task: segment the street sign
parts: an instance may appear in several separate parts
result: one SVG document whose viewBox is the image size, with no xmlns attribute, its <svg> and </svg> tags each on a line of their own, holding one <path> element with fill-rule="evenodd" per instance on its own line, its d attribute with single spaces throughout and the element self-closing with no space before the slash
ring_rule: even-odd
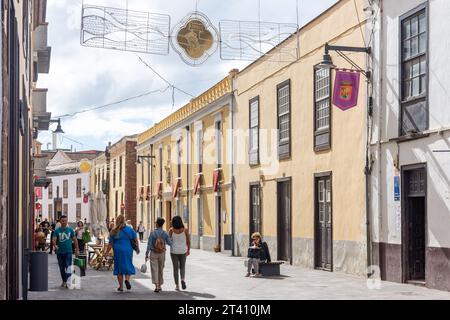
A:
<svg viewBox="0 0 450 320">
<path fill-rule="evenodd" d="M 400 177 L 397 175 L 398 176 L 394 176 L 394 201 L 400 201 Z"/>
</svg>

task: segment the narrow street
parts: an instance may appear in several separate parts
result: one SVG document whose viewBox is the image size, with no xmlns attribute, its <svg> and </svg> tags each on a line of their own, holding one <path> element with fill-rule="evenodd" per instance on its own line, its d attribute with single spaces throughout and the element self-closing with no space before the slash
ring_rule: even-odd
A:
<svg viewBox="0 0 450 320">
<path fill-rule="evenodd" d="M 187 263 L 187 280 L 188 290 L 177 293 L 174 288 L 170 255 L 167 255 L 163 291 L 158 294 L 154 293 L 150 273 L 142 274 L 139 270 L 144 258 L 146 243 L 141 245 L 141 255 L 135 256 L 134 263 L 138 271 L 132 281 L 132 291 L 120 293 L 116 291 L 117 283 L 115 278 L 110 271 L 87 270 L 87 276 L 82 278 L 80 290 L 61 289 L 59 272 L 55 254 L 49 256 L 49 292 L 29 292 L 29 300 L 200 300 L 204 299 L 243 300 L 275 300 L 280 299 L 287 300 L 306 299 L 310 300 L 323 299 L 337 300 L 342 299 L 358 300 L 363 299 L 393 299 L 397 300 L 414 299 L 445 299 L 450 300 L 450 293 L 417 286 L 387 282 L 382 282 L 379 290 L 371 290 L 367 288 L 365 278 L 336 273 L 332 273 L 290 266 L 282 266 L 281 271 L 282 276 L 278 278 L 245 278 L 244 258 L 238 257 L 230 257 L 220 254 L 193 249 Z"/>
</svg>

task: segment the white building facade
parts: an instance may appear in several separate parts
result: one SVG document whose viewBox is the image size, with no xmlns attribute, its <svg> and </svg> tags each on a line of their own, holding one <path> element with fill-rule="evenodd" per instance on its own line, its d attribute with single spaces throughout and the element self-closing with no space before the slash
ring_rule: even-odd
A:
<svg viewBox="0 0 450 320">
<path fill-rule="evenodd" d="M 370 178 L 370 199 L 373 264 L 380 266 L 381 278 L 390 281 L 419 283 L 431 288 L 450 290 L 450 154 L 450 68 L 449 64 L 450 0 L 377 0 L 377 18 L 371 44 L 373 52 L 374 80 L 374 106 L 371 151 L 372 168 Z"/>
<path fill-rule="evenodd" d="M 46 189 L 43 189 L 42 198 L 42 216 L 44 220 L 46 218 L 50 221 L 57 219 L 62 214 L 68 216 L 69 223 L 72 224 L 85 219 L 89 223 L 89 201 L 86 201 L 85 194 L 90 191 L 90 173 L 76 173 L 72 174 L 58 175 L 54 176 L 50 174 L 48 176 L 52 181 L 51 185 Z M 57 215 L 59 211 L 61 214 Z"/>
<path fill-rule="evenodd" d="M 50 221 L 58 220 L 61 215 L 66 215 L 70 224 L 73 225 L 80 221 L 90 222 L 90 212 L 89 195 L 91 188 L 90 168 L 85 172 L 81 172 L 82 164 L 91 166 L 91 160 L 87 159 L 80 159 L 86 154 L 80 153 L 69 153 L 59 150 L 52 157 L 47 166 L 47 177 L 51 179 L 51 183 L 47 188 L 42 188 L 42 198 L 37 200 L 41 205 L 40 214 L 42 220 L 47 219 Z M 89 158 L 95 155 L 87 154 Z"/>
</svg>

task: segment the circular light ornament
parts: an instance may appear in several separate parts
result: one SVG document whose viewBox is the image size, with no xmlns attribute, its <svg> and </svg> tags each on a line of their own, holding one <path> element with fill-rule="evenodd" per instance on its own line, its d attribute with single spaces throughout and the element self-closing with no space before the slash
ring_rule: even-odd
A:
<svg viewBox="0 0 450 320">
<path fill-rule="evenodd" d="M 85 161 L 81 162 L 81 163 L 79 167 L 81 173 L 89 173 L 91 169 L 91 164 L 88 162 Z"/>
<path fill-rule="evenodd" d="M 171 39 L 172 39 L 171 43 L 173 48 L 180 56 L 185 63 L 193 66 L 197 66 L 208 60 L 210 56 L 214 54 L 218 47 L 218 32 L 207 16 L 199 12 L 194 12 L 189 14 L 173 28 Z"/>
</svg>

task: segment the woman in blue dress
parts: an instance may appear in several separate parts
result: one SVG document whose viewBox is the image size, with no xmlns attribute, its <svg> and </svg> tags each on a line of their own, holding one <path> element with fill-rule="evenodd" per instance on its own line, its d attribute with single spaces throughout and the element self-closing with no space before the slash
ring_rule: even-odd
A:
<svg viewBox="0 0 450 320">
<path fill-rule="evenodd" d="M 135 274 L 135 268 L 132 261 L 133 257 L 133 251 L 132 242 L 135 242 L 137 249 L 139 246 L 136 233 L 131 227 L 126 225 L 124 215 L 119 215 L 116 219 L 116 226 L 110 231 L 109 245 L 106 254 L 107 256 L 112 248 L 114 252 L 114 275 L 118 277 L 119 287 L 117 290 L 122 292 L 124 280 L 125 277 L 125 285 L 127 290 L 131 290 L 130 277 Z M 139 254 L 139 249 L 138 248 L 137 254 Z"/>
</svg>

